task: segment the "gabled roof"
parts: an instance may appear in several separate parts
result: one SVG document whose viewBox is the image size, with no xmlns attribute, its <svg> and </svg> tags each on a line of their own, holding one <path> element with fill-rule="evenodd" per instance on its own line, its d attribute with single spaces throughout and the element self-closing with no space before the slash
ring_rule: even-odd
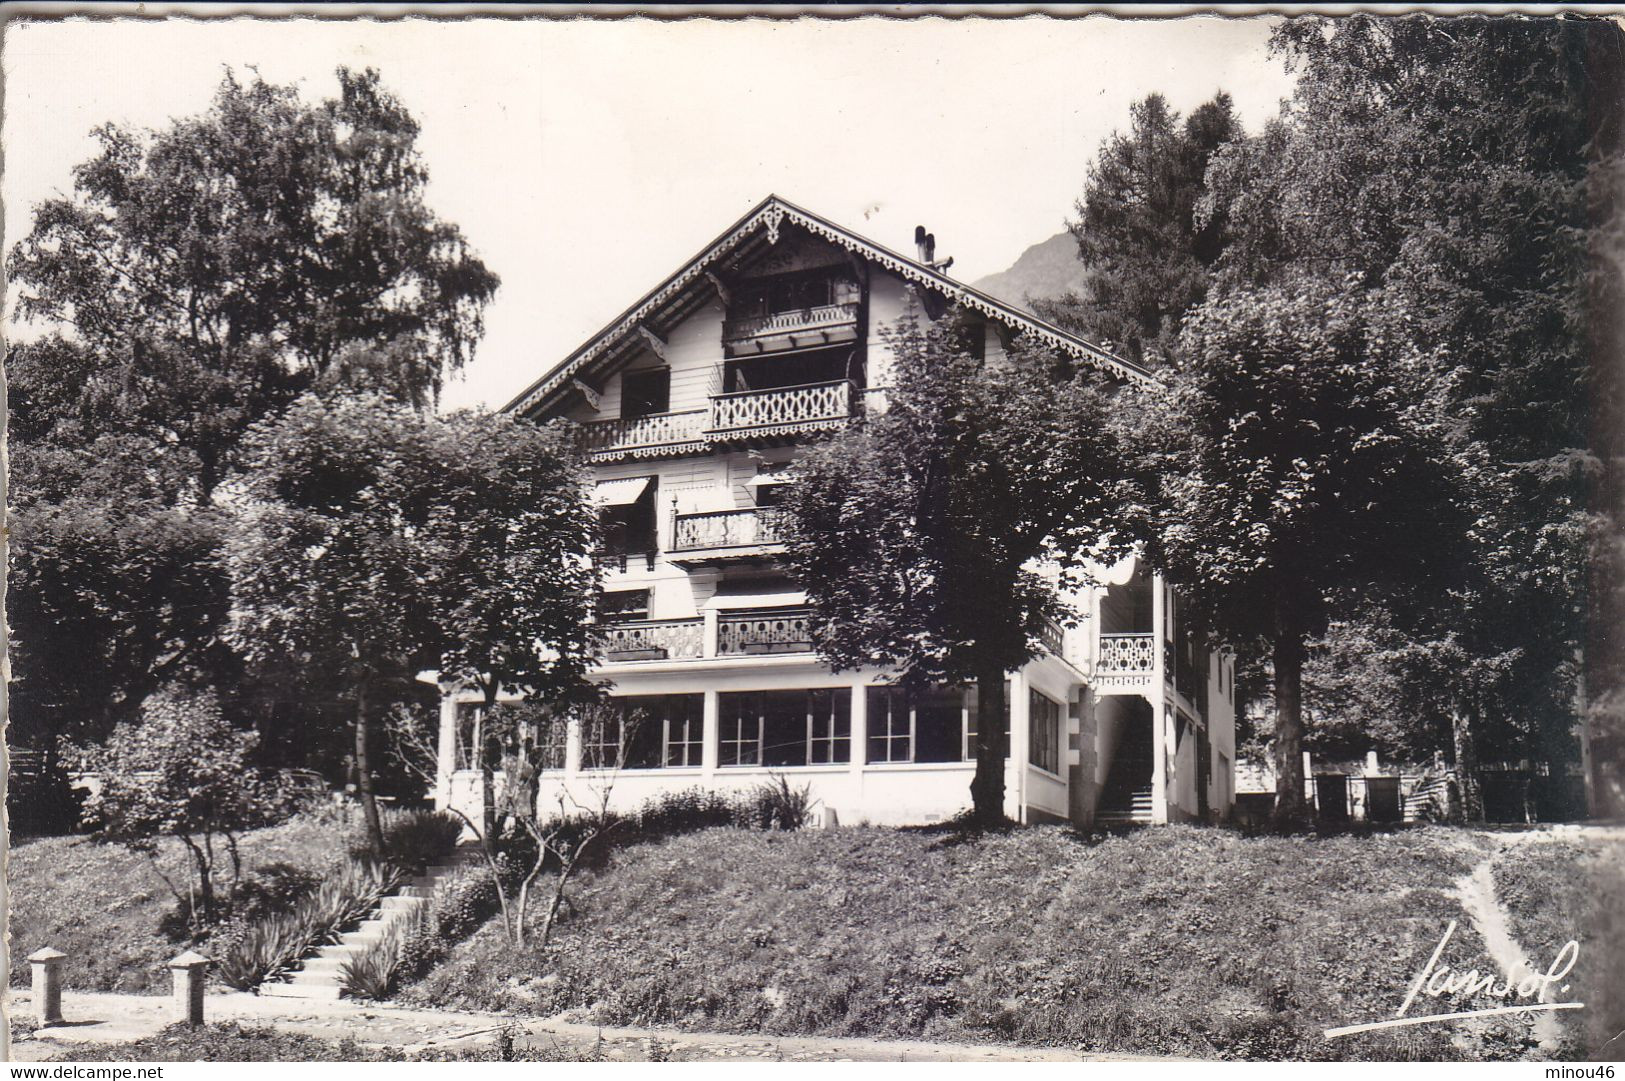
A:
<svg viewBox="0 0 1625 1081">
<path fill-rule="evenodd" d="M 712 274 L 729 259 L 750 249 L 775 245 L 786 221 L 915 283 L 1023 333 L 1033 333 L 1050 346 L 1082 362 L 1135 381 L 1150 378 L 1147 369 L 978 290 L 955 281 L 915 259 L 897 253 L 771 194 L 648 294 L 635 303 L 504 407 L 506 411 L 530 412 L 566 388 L 590 368 L 619 352 L 623 346 L 647 337 L 639 331 L 654 333 L 653 325 L 670 322 L 687 307 L 693 292 L 716 288 Z"/>
</svg>

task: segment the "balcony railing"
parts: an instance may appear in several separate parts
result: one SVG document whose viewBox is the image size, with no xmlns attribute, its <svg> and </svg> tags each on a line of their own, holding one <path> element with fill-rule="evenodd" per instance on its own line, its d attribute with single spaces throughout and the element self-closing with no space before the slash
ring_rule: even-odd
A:
<svg viewBox="0 0 1625 1081">
<path fill-rule="evenodd" d="M 842 380 L 793 387 L 712 395 L 710 410 L 710 431 L 715 432 L 730 432 L 844 419 L 852 414 L 853 386 L 850 380 Z"/>
<path fill-rule="evenodd" d="M 1058 624 L 1046 620 L 1044 627 L 1040 635 L 1040 641 L 1047 650 L 1056 657 L 1064 657 L 1064 629 Z"/>
<path fill-rule="evenodd" d="M 609 625 L 606 629 L 605 658 L 610 662 L 657 659 L 692 659 L 702 657 L 705 622 L 701 619 L 627 621 Z"/>
<path fill-rule="evenodd" d="M 810 629 L 810 613 L 804 610 L 785 610 L 772 612 L 727 613 L 718 617 L 717 652 L 718 656 L 810 652 L 812 648 Z"/>
<path fill-rule="evenodd" d="M 760 336 L 814 331 L 855 324 L 858 316 L 858 304 L 854 301 L 774 313 L 763 316 L 735 319 L 725 322 L 723 334 L 726 341 L 736 341 Z"/>
<path fill-rule="evenodd" d="M 581 426 L 581 438 L 584 449 L 591 452 L 703 442 L 708 413 L 704 409 L 656 414 L 643 417 L 589 422 Z"/>
<path fill-rule="evenodd" d="M 1149 684 L 1155 671 L 1156 659 L 1154 635 L 1150 633 L 1129 633 L 1125 634 L 1104 634 L 1100 636 L 1095 671 L 1096 680 L 1134 685 Z"/>
<path fill-rule="evenodd" d="M 783 520 L 783 513 L 773 508 L 749 508 L 737 510 L 676 515 L 671 551 L 678 552 L 779 543 L 782 539 L 780 527 Z"/>
</svg>

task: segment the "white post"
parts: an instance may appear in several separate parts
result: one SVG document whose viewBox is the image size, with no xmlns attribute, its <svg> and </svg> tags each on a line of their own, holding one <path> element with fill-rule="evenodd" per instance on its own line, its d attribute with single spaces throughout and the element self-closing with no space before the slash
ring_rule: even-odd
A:
<svg viewBox="0 0 1625 1081">
<path fill-rule="evenodd" d="M 211 960 L 193 951 L 187 951 L 169 961 L 173 979 L 173 1008 L 175 1021 L 194 1026 L 201 1025 L 204 1020 L 204 988 L 205 976 Z"/>
<path fill-rule="evenodd" d="M 861 677 L 850 690 L 851 697 L 850 716 L 850 732 L 851 736 L 849 765 L 854 785 L 861 786 L 867 752 L 867 697 L 866 688 Z"/>
<path fill-rule="evenodd" d="M 1161 824 L 1168 822 L 1166 711 L 1165 689 L 1167 677 L 1165 661 L 1168 653 L 1165 643 L 1168 621 L 1165 584 L 1160 576 L 1152 575 L 1152 616 L 1153 660 L 1152 687 L 1148 689 L 1146 696 L 1152 707 L 1153 746 L 1152 806 L 1153 822 Z"/>
<path fill-rule="evenodd" d="M 702 760 L 702 776 L 708 782 L 713 779 L 715 773 L 718 768 L 720 740 L 719 725 L 719 693 L 714 690 L 705 690 L 703 698 L 702 719 L 703 729 Z"/>
<path fill-rule="evenodd" d="M 719 629 L 719 612 L 715 609 L 709 609 L 703 612 L 702 647 L 702 658 L 712 658 L 717 656 Z"/>
<path fill-rule="evenodd" d="M 1017 671 L 1010 674 L 1009 687 L 1011 726 L 1008 769 L 1013 776 L 1008 776 L 1010 796 L 1014 801 L 1014 813 L 1010 816 L 1018 822 L 1026 822 L 1026 793 L 1027 765 L 1030 754 L 1029 737 L 1029 714 L 1030 698 L 1025 672 Z"/>
<path fill-rule="evenodd" d="M 41 1026 L 61 1023 L 61 968 L 67 954 L 50 947 L 43 947 L 28 956 L 32 972 L 32 995 L 35 1018 Z"/>
<path fill-rule="evenodd" d="M 443 694 L 440 707 L 439 729 L 437 747 L 437 765 L 434 797 L 436 810 L 443 810 L 451 805 L 452 791 L 452 778 L 456 768 L 456 748 L 458 713 L 458 704 L 451 693 Z"/>
</svg>

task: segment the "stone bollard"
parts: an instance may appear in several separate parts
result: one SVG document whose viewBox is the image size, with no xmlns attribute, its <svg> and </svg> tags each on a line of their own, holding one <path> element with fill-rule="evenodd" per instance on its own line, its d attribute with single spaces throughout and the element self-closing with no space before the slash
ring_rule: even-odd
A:
<svg viewBox="0 0 1625 1081">
<path fill-rule="evenodd" d="M 61 1023 L 61 966 L 67 955 L 50 947 L 43 947 L 27 957 L 32 969 L 32 996 L 36 1020 L 41 1026 Z"/>
<path fill-rule="evenodd" d="M 201 1025 L 204 1020 L 204 991 L 205 979 L 211 960 L 193 951 L 188 950 L 169 961 L 173 979 L 173 998 L 174 1020 L 194 1026 Z"/>
</svg>

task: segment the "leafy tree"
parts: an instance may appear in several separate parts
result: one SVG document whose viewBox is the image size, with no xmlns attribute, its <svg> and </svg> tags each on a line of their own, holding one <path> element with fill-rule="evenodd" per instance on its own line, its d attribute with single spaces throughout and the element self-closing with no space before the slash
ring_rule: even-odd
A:
<svg viewBox="0 0 1625 1081">
<path fill-rule="evenodd" d="M 1109 341 L 1133 360 L 1155 363 L 1169 360 L 1176 346 L 1180 319 L 1206 295 L 1212 267 L 1223 249 L 1228 232 L 1222 215 L 1212 215 L 1198 225 L 1193 212 L 1201 193 L 1207 163 L 1216 150 L 1243 135 L 1229 96 L 1221 92 L 1182 122 L 1159 93 L 1132 104 L 1130 132 L 1117 132 L 1104 141 L 1090 166 L 1083 196 L 1068 227 L 1077 242 L 1079 259 L 1094 271 L 1085 294 L 1040 304 L 1040 313 L 1091 338 Z"/>
<path fill-rule="evenodd" d="M 1182 346 L 1186 368 L 1172 377 L 1146 438 L 1158 457 L 1160 485 L 1142 535 L 1153 562 L 1164 568 L 1221 637 L 1242 645 L 1262 643 L 1273 658 L 1277 813 L 1287 825 L 1303 818 L 1301 675 L 1308 643 L 1363 599 L 1424 593 L 1438 571 L 1428 541 L 1448 533 L 1457 501 L 1446 442 L 1435 412 L 1441 390 L 1427 359 L 1382 336 L 1369 299 L 1354 289 L 1325 289 L 1312 280 L 1213 297 L 1187 318 Z"/>
<path fill-rule="evenodd" d="M 471 252 L 457 228 L 438 219 L 423 201 L 428 177 L 415 146 L 419 126 L 372 72 L 338 69 L 339 97 L 310 106 L 292 88 L 225 76 L 208 111 L 152 133 L 105 125 L 93 131 L 101 152 L 74 170 L 74 195 L 40 203 L 32 230 L 9 254 L 22 316 L 52 326 L 52 334 L 14 350 L 9 359 L 17 438 L 32 442 L 67 426 L 84 432 L 129 431 L 184 448 L 196 457 L 196 486 L 206 497 L 227 473 L 246 429 L 318 384 L 358 384 L 421 403 L 437 392 L 445 372 L 463 364 L 482 331 L 481 312 L 499 282 Z"/>
<path fill-rule="evenodd" d="M 228 609 L 226 581 L 215 558 L 228 526 L 223 512 L 175 498 L 176 488 L 185 485 L 184 466 L 134 434 L 106 434 L 80 449 L 52 444 L 13 444 L 10 533 L 12 555 L 8 615 L 14 630 L 10 645 L 18 677 L 10 689 L 15 713 L 12 739 L 41 751 L 50 773 L 63 740 L 99 740 L 161 685 L 210 667 L 220 648 L 213 635 Z"/>
<path fill-rule="evenodd" d="M 438 666 L 441 680 L 466 682 L 481 688 L 488 714 L 501 692 L 516 693 L 551 701 L 574 697 L 584 688 L 594 646 L 592 617 L 600 579 L 590 557 L 597 543 L 597 521 L 591 504 L 581 496 L 587 482 L 566 427 L 536 425 L 508 414 L 465 411 L 447 417 L 437 446 L 439 466 L 426 480 L 435 505 L 432 531 L 436 617 L 445 637 Z"/>
<path fill-rule="evenodd" d="M 432 422 L 406 407 L 369 395 L 327 401 L 311 395 L 298 401 L 281 420 L 261 424 L 248 437 L 249 468 L 244 489 L 246 504 L 226 553 L 234 601 L 230 640 L 252 664 L 290 660 L 322 682 L 347 684 L 353 705 L 353 759 L 374 855 L 383 851 L 369 752 L 373 711 L 432 662 L 440 647 L 431 584 L 435 567 L 425 536 L 434 502 L 422 482 L 434 463 Z"/>
<path fill-rule="evenodd" d="M 236 834 L 283 820 L 293 809 L 292 797 L 277 776 L 254 767 L 255 734 L 236 730 L 227 723 L 212 692 L 192 692 L 172 685 L 156 692 L 142 704 L 139 723 L 120 723 L 105 746 L 91 753 L 87 765 L 101 777 L 101 788 L 85 802 L 84 816 L 97 827 L 97 837 L 147 854 L 196 927 L 215 919 L 217 843 L 224 843 L 234 885 L 242 874 Z M 192 877 L 185 896 L 158 866 L 157 842 L 166 836 L 178 839 L 192 857 Z"/>
<path fill-rule="evenodd" d="M 886 408 L 801 458 L 789 499 L 789 559 L 813 606 L 812 635 L 818 651 L 837 670 L 876 665 L 896 670 L 905 684 L 975 682 L 978 690 L 977 763 L 972 792 L 975 814 L 984 824 L 1003 820 L 1005 674 L 1036 656 L 1045 621 L 1066 617 L 1053 581 L 1033 568 L 1044 557 L 1061 566 L 1079 566 L 1079 554 L 1102 541 L 1128 487 L 1111 425 L 1112 395 L 1099 373 L 1076 370 L 1038 347 L 1017 342 L 1006 357 L 983 360 L 952 317 L 925 325 L 911 313 L 886 332 L 895 367 Z"/>
<path fill-rule="evenodd" d="M 291 664 L 319 681 L 346 684 L 353 707 L 353 753 L 371 841 L 378 841 L 369 747 L 373 718 L 426 668 L 480 685 L 490 705 L 504 689 L 565 700 L 584 693 L 593 642 L 591 621 L 597 579 L 591 561 L 597 524 L 585 497 L 582 472 L 562 427 L 541 428 L 511 417 L 470 412 L 440 420 L 376 396 L 359 395 L 326 400 L 312 395 L 253 432 L 241 527 L 228 549 L 234 601 L 233 640 L 255 664 Z"/>
<path fill-rule="evenodd" d="M 17 484 L 11 621 L 16 634 L 17 737 L 54 755 L 59 734 L 78 727 L 103 731 L 163 681 L 179 678 L 234 687 L 239 672 L 219 642 L 228 604 L 220 558 L 223 527 L 214 496 L 240 459 L 244 432 L 312 388 L 365 387 L 416 403 L 433 398 L 445 374 L 463 364 L 481 333 L 481 312 L 498 284 L 455 227 L 438 219 L 425 202 L 427 175 L 415 146 L 419 127 L 375 73 L 340 70 L 338 96 L 310 105 L 293 88 L 225 75 L 209 109 L 152 132 L 105 125 L 93 132 L 100 150 L 75 170 L 73 193 L 37 205 L 32 229 L 9 253 L 7 270 L 18 291 L 18 312 L 43 333 L 8 350 L 10 434 Z"/>
</svg>

